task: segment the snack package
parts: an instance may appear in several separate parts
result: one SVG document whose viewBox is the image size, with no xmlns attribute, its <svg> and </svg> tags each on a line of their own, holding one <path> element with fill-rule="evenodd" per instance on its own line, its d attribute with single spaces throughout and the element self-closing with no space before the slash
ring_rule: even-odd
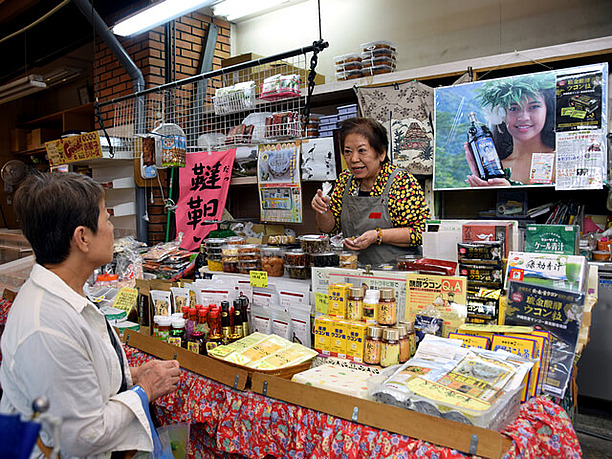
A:
<svg viewBox="0 0 612 459">
<path fill-rule="evenodd" d="M 154 315 L 171 316 L 173 312 L 171 306 L 171 291 L 151 290 L 150 293 L 151 301 L 153 305 L 154 309 Z"/>
</svg>

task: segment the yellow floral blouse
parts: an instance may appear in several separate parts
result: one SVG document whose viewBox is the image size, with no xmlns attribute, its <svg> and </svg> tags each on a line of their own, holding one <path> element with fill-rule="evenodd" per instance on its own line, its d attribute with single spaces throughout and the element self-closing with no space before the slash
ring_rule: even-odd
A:
<svg viewBox="0 0 612 459">
<path fill-rule="evenodd" d="M 424 195 L 421 187 L 413 175 L 400 168 L 389 191 L 389 212 L 394 227 L 411 227 L 410 240 L 410 246 L 422 245 L 422 233 L 425 228 L 425 221 L 430 218 L 430 212 L 424 200 Z M 335 224 L 332 233 L 337 233 L 341 231 L 341 226 L 340 222 L 342 206 L 342 199 L 345 188 L 352 173 L 347 168 L 339 176 L 330 197 L 330 208 L 335 220 Z M 390 174 L 397 168 L 389 163 L 383 163 L 369 196 L 380 196 L 383 192 Z M 351 184 L 350 195 L 358 195 L 360 180 L 354 179 Z"/>
</svg>

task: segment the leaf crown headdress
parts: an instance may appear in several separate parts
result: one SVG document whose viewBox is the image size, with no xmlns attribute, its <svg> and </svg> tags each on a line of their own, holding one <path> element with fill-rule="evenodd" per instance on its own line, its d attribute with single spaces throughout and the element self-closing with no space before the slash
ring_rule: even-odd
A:
<svg viewBox="0 0 612 459">
<path fill-rule="evenodd" d="M 546 89 L 555 89 L 555 79 L 554 74 L 548 73 L 535 74 L 489 81 L 485 82 L 478 90 L 477 100 L 484 107 L 489 107 L 491 110 L 497 107 L 506 108 L 515 103 L 519 104 L 524 100 L 529 97 L 533 98 L 537 97 L 539 92 Z"/>
</svg>

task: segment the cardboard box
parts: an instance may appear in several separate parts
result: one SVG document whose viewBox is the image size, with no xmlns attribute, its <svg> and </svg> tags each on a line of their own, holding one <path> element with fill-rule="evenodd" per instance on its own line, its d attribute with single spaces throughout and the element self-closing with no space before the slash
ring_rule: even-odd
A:
<svg viewBox="0 0 612 459">
<path fill-rule="evenodd" d="M 463 242 L 483 242 L 498 241 L 502 242 L 504 258 L 507 258 L 510 251 L 514 249 L 512 246 L 512 223 L 491 223 L 469 222 L 462 225 L 462 236 Z"/>
<path fill-rule="evenodd" d="M 347 333 L 349 329 L 349 324 L 345 320 L 332 318 L 330 337 L 330 352 L 334 353 L 343 358 L 346 356 L 347 342 Z"/>
<path fill-rule="evenodd" d="M 363 362 L 366 334 L 368 325 L 362 322 L 352 321 L 349 324 L 349 330 L 347 338 L 346 353 L 348 358 L 357 362 Z"/>
<path fill-rule="evenodd" d="M 331 319 L 327 316 L 320 316 L 315 319 L 314 328 L 314 349 L 320 352 L 325 352 L 329 353 L 331 347 L 330 344 L 330 335 L 332 324 Z"/>
<path fill-rule="evenodd" d="M 350 290 L 353 284 L 349 283 L 329 284 L 329 300 L 328 315 L 341 318 L 346 318 L 346 308 L 348 301 Z"/>
<path fill-rule="evenodd" d="M 35 128 L 26 134 L 26 146 L 28 150 L 33 149 L 39 148 L 44 146 L 45 142 L 59 138 L 61 134 L 61 130 L 53 128 Z"/>
<path fill-rule="evenodd" d="M 275 74 L 285 74 L 283 75 L 295 74 L 299 75 L 303 85 L 306 85 L 308 74 L 304 69 L 297 68 L 285 61 L 274 61 L 268 64 L 258 65 L 251 68 L 240 71 L 234 74 L 235 81 L 230 81 L 225 84 L 230 85 L 240 82 L 254 80 L 256 87 L 256 94 L 259 94 L 264 79 Z M 264 57 L 254 53 L 247 53 L 221 60 L 221 66 L 224 68 Z M 325 84 L 325 75 L 316 74 L 315 79 L 315 85 Z M 232 78 L 230 74 L 227 78 Z"/>
<path fill-rule="evenodd" d="M 23 151 L 27 149 L 27 143 L 26 139 L 28 130 L 19 128 L 15 128 L 10 131 L 10 152 L 18 152 Z"/>
<path fill-rule="evenodd" d="M 579 247 L 580 227 L 577 225 L 556 225 L 534 224 L 526 226 L 525 235 L 525 252 L 533 252 L 572 255 L 579 255 Z"/>
</svg>

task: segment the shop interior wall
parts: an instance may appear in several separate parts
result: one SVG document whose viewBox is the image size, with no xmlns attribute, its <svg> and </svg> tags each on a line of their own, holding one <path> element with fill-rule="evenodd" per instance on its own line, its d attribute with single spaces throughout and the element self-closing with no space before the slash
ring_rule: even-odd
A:
<svg viewBox="0 0 612 459">
<path fill-rule="evenodd" d="M 322 36 L 331 46 L 321 54 L 318 70 L 329 78 L 334 76 L 333 57 L 342 54 L 360 51 L 360 44 L 372 40 L 386 39 L 398 43 L 398 69 L 402 70 L 466 59 L 560 44 L 612 35 L 612 2 L 608 0 L 464 0 L 460 1 L 440 0 L 320 0 L 322 19 Z M 236 24 L 232 34 L 232 55 L 250 52 L 267 55 L 306 45 L 319 38 L 317 11 L 317 0 L 307 0 Z"/>
</svg>

